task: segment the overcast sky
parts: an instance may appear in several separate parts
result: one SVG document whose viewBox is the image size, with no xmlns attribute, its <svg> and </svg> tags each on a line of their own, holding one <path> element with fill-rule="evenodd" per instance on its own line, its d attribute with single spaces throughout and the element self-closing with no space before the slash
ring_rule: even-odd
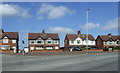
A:
<svg viewBox="0 0 120 73">
<path fill-rule="evenodd" d="M 78 29 L 79 31 L 80 29 L 82 34 L 86 34 L 86 29 L 88 25 L 88 33 L 93 35 L 96 39 L 97 35 L 105 35 L 109 33 L 112 33 L 113 35 L 117 35 L 118 31 L 118 3 L 112 2 L 73 2 L 48 2 L 50 3 L 42 2 L 5 2 L 7 3 L 2 3 L 0 6 L 1 9 L 2 7 L 2 13 L 0 10 L 0 15 L 2 15 L 2 26 L 3 24 L 2 28 L 7 32 L 17 32 L 24 31 L 41 33 L 42 29 L 45 29 L 46 34 L 47 33 L 51 32 L 52 33 L 59 33 L 59 34 L 61 41 L 61 46 L 63 46 L 64 42 L 63 42 L 65 35 L 65 34 L 72 33 L 77 33 Z M 89 12 L 89 22 L 90 23 L 86 24 L 86 9 L 88 8 L 92 9 Z"/>
</svg>

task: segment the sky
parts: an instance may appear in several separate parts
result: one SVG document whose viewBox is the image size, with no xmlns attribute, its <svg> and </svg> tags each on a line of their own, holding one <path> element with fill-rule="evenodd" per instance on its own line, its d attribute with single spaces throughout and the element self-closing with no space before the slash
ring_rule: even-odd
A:
<svg viewBox="0 0 120 73">
<path fill-rule="evenodd" d="M 27 44 L 27 40 L 26 33 L 28 32 L 41 33 L 42 31 L 42 29 L 44 29 L 46 33 L 58 33 L 60 38 L 60 45 L 61 47 L 64 46 L 64 39 L 66 34 L 76 34 L 78 30 L 82 30 L 81 31 L 82 34 L 86 34 L 86 30 L 88 26 L 88 33 L 93 35 L 95 38 L 99 35 L 106 35 L 109 33 L 116 35 L 118 34 L 118 3 L 116 2 L 5 2 L 1 4 L 0 5 L 0 10 L 3 10 L 1 11 L 0 12 L 0 16 L 2 16 L 2 30 L 3 28 L 5 32 L 20 32 L 20 39 L 22 39 L 26 41 L 26 45 L 24 45 L 26 48 Z M 88 23 L 86 23 L 86 11 L 89 7 L 90 9 L 90 10 L 88 14 Z"/>
</svg>

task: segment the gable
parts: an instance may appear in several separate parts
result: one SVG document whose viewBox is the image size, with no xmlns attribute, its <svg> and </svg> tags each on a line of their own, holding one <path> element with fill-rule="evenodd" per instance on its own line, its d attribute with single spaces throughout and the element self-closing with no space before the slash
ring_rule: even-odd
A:
<svg viewBox="0 0 120 73">
<path fill-rule="evenodd" d="M 37 40 L 39 40 L 44 39 L 39 36 L 39 37 L 35 39 Z"/>
<path fill-rule="evenodd" d="M 6 36 L 4 36 L 3 39 L 8 39 L 8 37 Z"/>
<path fill-rule="evenodd" d="M 52 40 L 52 38 L 50 37 L 48 37 L 47 40 Z"/>
<path fill-rule="evenodd" d="M 78 37 L 74 40 L 83 40 L 79 37 Z"/>
</svg>

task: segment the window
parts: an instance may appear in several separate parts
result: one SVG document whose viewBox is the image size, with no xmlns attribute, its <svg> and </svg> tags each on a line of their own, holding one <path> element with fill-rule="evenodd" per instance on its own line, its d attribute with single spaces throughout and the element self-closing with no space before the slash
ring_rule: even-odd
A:
<svg viewBox="0 0 120 73">
<path fill-rule="evenodd" d="M 8 45 L 2 45 L 2 50 L 6 50 L 10 49 L 10 46 Z"/>
<path fill-rule="evenodd" d="M 42 50 L 44 48 L 40 47 L 36 47 L 36 50 Z"/>
<path fill-rule="evenodd" d="M 42 43 L 42 41 L 40 40 L 38 41 L 36 42 L 38 43 Z"/>
<path fill-rule="evenodd" d="M 94 41 L 91 41 L 92 44 Z"/>
<path fill-rule="evenodd" d="M 47 50 L 53 49 L 53 47 L 46 47 Z"/>
<path fill-rule="evenodd" d="M 55 47 L 55 49 L 59 49 L 59 47 Z"/>
<path fill-rule="evenodd" d="M 74 40 L 71 40 L 71 43 L 74 44 Z"/>
<path fill-rule="evenodd" d="M 47 40 L 47 43 L 51 44 L 52 42 L 52 40 Z"/>
<path fill-rule="evenodd" d="M 120 41 L 117 41 L 117 44 L 120 44 Z"/>
<path fill-rule="evenodd" d="M 34 50 L 34 47 L 30 47 L 30 50 Z"/>
<path fill-rule="evenodd" d="M 80 44 L 80 40 L 77 40 L 77 44 Z"/>
<path fill-rule="evenodd" d="M 111 40 L 109 43 L 110 44 L 112 44 Z"/>
<path fill-rule="evenodd" d="M 107 44 L 107 42 L 104 43 Z"/>
<path fill-rule="evenodd" d="M 12 43 L 16 43 L 16 40 L 12 40 Z"/>
<path fill-rule="evenodd" d="M 58 44 L 58 41 L 54 41 L 55 44 Z"/>
<path fill-rule="evenodd" d="M 31 44 L 35 42 L 34 41 L 30 41 Z"/>
<path fill-rule="evenodd" d="M 3 39 L 3 43 L 8 43 L 8 39 Z"/>
</svg>

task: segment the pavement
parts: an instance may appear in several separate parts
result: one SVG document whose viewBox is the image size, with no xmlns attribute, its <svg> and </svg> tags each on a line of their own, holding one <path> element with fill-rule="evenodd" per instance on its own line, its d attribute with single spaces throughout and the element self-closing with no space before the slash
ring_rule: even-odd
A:
<svg viewBox="0 0 120 73">
<path fill-rule="evenodd" d="M 80 54 L 66 55 L 36 55 L 22 56 L 14 55 L 10 56 L 3 54 L 2 59 L 2 70 L 5 71 L 118 71 L 118 52 L 106 52 L 102 53 L 104 52 L 99 53 L 95 52 L 97 53 L 90 53 L 86 54 L 84 53 Z"/>
</svg>

